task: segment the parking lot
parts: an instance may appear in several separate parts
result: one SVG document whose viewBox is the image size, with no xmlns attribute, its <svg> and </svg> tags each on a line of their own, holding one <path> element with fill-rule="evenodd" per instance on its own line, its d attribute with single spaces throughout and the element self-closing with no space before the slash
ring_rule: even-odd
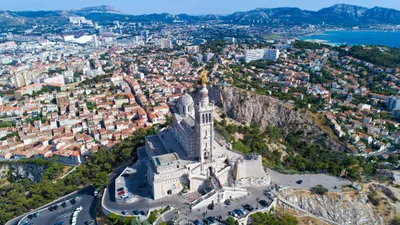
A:
<svg viewBox="0 0 400 225">
<path fill-rule="evenodd" d="M 72 216 L 74 212 L 78 207 L 82 207 L 82 211 L 78 213 L 76 225 L 82 225 L 89 224 L 96 224 L 95 219 L 95 208 L 97 204 L 98 200 L 94 195 L 94 188 L 87 188 L 77 194 L 66 199 L 63 199 L 56 203 L 50 206 L 36 212 L 31 213 L 26 218 L 21 221 L 21 225 L 53 225 L 58 223 L 58 225 L 67 225 L 71 224 Z M 94 220 L 92 223 L 88 222 Z"/>
</svg>

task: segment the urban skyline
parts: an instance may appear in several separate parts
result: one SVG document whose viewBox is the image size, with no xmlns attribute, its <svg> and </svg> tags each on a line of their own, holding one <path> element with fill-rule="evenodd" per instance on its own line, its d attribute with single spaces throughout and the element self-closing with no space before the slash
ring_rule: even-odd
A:
<svg viewBox="0 0 400 225">
<path fill-rule="evenodd" d="M 97 0 L 99 1 L 90 0 L 82 2 L 77 0 L 66 1 L 32 0 L 22 0 L 17 2 L 13 1 L 4 2 L 0 4 L 0 9 L 4 10 L 23 11 L 58 10 L 79 9 L 79 8 L 102 5 L 108 5 L 116 8 L 126 14 L 133 14 L 170 13 L 175 14 L 184 13 L 196 15 L 207 14 L 218 14 L 222 15 L 232 13 L 238 11 L 245 11 L 257 8 L 293 7 L 314 11 L 337 4 L 344 3 L 341 1 L 335 0 L 319 1 L 313 0 L 304 2 L 293 0 L 284 0 L 277 2 L 266 2 L 259 0 L 251 0 L 244 3 L 242 1 L 234 0 L 228 5 L 223 1 L 215 1 L 207 0 L 201 1 L 197 0 L 193 1 L 189 4 L 185 1 L 181 0 L 164 1 L 156 0 L 150 4 L 146 2 L 135 3 L 124 0 L 108 1 L 110 0 Z M 361 0 L 351 0 L 345 2 L 345 4 L 356 5 L 371 8 L 376 6 L 389 8 L 400 9 L 400 2 L 396 1 L 386 1 L 384 2 L 375 0 L 366 2 Z"/>
</svg>

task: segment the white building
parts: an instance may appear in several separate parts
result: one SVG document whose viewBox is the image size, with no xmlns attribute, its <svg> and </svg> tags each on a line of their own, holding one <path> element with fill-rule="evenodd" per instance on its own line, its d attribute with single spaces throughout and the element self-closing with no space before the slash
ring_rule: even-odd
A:
<svg viewBox="0 0 400 225">
<path fill-rule="evenodd" d="M 92 35 L 92 39 L 93 45 L 94 48 L 98 48 L 99 47 L 99 43 L 98 40 L 97 35 L 93 34 L 95 35 Z"/>
<path fill-rule="evenodd" d="M 165 39 L 160 39 L 159 44 L 160 42 L 160 48 L 162 49 L 169 48 L 173 48 L 173 45 L 171 40 Z"/>
<path fill-rule="evenodd" d="M 70 23 L 71 23 L 75 25 L 79 25 L 84 24 L 89 25 L 93 25 L 92 20 L 88 20 L 84 17 L 80 17 L 74 16 L 73 17 L 69 17 L 69 19 Z"/>
<path fill-rule="evenodd" d="M 195 45 L 193 46 L 185 46 L 185 52 L 188 54 L 194 54 L 199 53 L 200 49 L 199 46 Z"/>
<path fill-rule="evenodd" d="M 156 135 L 146 137 L 144 151 L 141 151 L 140 156 L 141 160 L 147 160 L 147 182 L 151 188 L 152 194 L 154 199 L 158 199 L 171 195 L 177 194 L 185 189 L 191 192 L 199 191 L 207 189 L 216 192 L 225 190 L 227 186 L 240 187 L 269 184 L 270 181 L 262 166 L 261 156 L 257 155 L 246 156 L 231 150 L 231 145 L 215 132 L 213 122 L 214 104 L 209 101 L 208 92 L 204 79 L 202 88 L 199 92 L 199 99 L 196 105 L 191 96 L 186 93 L 181 97 L 173 109 L 173 124 L 171 128 L 161 131 Z M 222 201 L 219 196 L 224 196 L 216 194 L 217 201 Z"/>
<path fill-rule="evenodd" d="M 249 50 L 246 50 L 244 54 L 244 59 L 246 63 L 248 63 L 252 61 L 261 60 L 272 60 L 274 61 L 278 59 L 280 54 L 280 51 L 277 49 L 253 49 Z"/>
</svg>

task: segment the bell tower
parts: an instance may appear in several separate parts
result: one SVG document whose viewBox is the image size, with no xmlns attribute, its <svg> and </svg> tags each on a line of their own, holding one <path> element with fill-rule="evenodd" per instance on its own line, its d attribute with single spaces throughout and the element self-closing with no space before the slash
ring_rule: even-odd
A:
<svg viewBox="0 0 400 225">
<path fill-rule="evenodd" d="M 211 162 L 213 158 L 213 142 L 214 136 L 213 121 L 213 117 L 214 105 L 211 103 L 209 101 L 207 86 L 207 71 L 203 70 L 201 74 L 202 78 L 202 87 L 199 93 L 199 101 L 196 107 L 195 116 L 196 123 L 195 127 L 196 131 L 196 144 L 198 155 L 200 159 L 201 165 L 208 162 Z"/>
</svg>

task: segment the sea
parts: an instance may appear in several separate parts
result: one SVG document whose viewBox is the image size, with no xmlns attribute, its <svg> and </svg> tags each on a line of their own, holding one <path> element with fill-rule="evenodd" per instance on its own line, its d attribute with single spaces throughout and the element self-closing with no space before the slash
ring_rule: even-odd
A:
<svg viewBox="0 0 400 225">
<path fill-rule="evenodd" d="M 344 31 L 328 31 L 321 33 L 304 36 L 299 39 L 304 40 L 311 40 L 325 43 L 338 46 L 343 44 L 352 45 L 357 45 L 361 44 L 366 45 L 379 45 L 393 47 L 400 47 L 400 31 Z"/>
</svg>

